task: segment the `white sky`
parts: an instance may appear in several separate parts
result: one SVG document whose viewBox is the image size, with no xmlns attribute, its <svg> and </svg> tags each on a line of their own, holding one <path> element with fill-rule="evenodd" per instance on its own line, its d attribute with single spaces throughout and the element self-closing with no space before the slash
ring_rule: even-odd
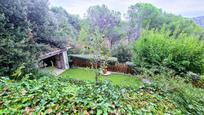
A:
<svg viewBox="0 0 204 115">
<path fill-rule="evenodd" d="M 104 4 L 109 7 L 108 8 L 112 10 L 119 11 L 123 14 L 125 14 L 127 11 L 129 6 L 133 5 L 139 2 L 148 3 L 150 3 L 159 8 L 167 12 L 188 17 L 204 16 L 204 0 L 49 0 L 51 6 L 60 6 L 64 8 L 71 14 L 80 15 L 78 16 L 83 17 L 89 7 L 95 5 L 100 5 Z"/>
</svg>

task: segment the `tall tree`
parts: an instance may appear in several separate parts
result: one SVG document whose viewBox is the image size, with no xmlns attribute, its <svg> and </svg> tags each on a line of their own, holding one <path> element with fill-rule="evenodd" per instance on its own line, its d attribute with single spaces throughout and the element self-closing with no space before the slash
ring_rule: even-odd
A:
<svg viewBox="0 0 204 115">
<path fill-rule="evenodd" d="M 105 43 L 105 39 L 104 39 L 102 34 L 98 31 L 100 30 L 99 29 L 95 30 L 95 32 L 91 33 L 91 37 L 90 40 L 85 42 L 85 50 L 91 53 L 90 58 L 91 56 L 91 63 L 93 67 L 94 69 L 95 67 L 95 76 L 96 84 L 98 84 L 99 80 L 100 70 L 102 70 L 106 68 L 108 57 L 110 56 L 110 50 L 106 47 Z"/>
<path fill-rule="evenodd" d="M 117 39 L 117 33 L 114 32 L 115 26 L 116 28 L 119 24 L 121 19 L 120 14 L 119 12 L 116 12 L 112 10 L 112 11 L 108 9 L 105 5 L 101 5 L 103 6 L 95 6 L 91 7 L 88 9 L 88 13 L 87 17 L 88 21 L 91 26 L 91 28 L 90 28 L 92 32 L 97 31 L 95 30 L 99 29 L 99 32 L 104 35 L 107 39 L 109 42 L 111 46 L 113 41 L 116 37 Z"/>
<path fill-rule="evenodd" d="M 128 12 L 130 25 L 129 32 L 129 39 L 132 40 L 133 40 L 139 37 L 141 32 L 142 28 L 154 28 L 158 26 L 162 22 L 158 21 L 160 20 L 159 17 L 160 13 L 161 15 L 161 10 L 156 8 L 156 7 L 152 6 L 154 5 L 148 4 L 138 3 L 138 4 L 130 6 Z"/>
<path fill-rule="evenodd" d="M 0 3 L 0 36 L 1 40 L 0 45 L 0 75 L 10 75 L 19 67 L 23 64 L 25 68 L 24 69 L 25 73 L 30 71 L 32 67 L 28 66 L 32 64 L 33 64 L 33 60 L 35 59 L 35 49 L 36 47 L 34 42 L 33 41 L 32 36 L 29 36 L 30 31 L 29 26 L 30 24 L 27 18 L 27 8 L 25 2 L 25 0 L 1 0 Z"/>
<path fill-rule="evenodd" d="M 56 23 L 53 16 L 56 16 L 51 14 L 53 13 L 49 8 L 49 1 L 47 0 L 27 0 L 26 3 L 27 3 L 28 11 L 28 19 L 30 22 L 32 26 L 31 27 L 33 36 L 34 36 L 36 42 L 42 44 L 47 44 L 53 47 L 65 48 L 66 42 L 65 37 L 63 40 L 62 36 L 59 35 L 59 26 L 61 26 L 60 29 L 62 28 L 65 29 L 64 26 L 65 28 L 66 23 L 63 23 L 63 25 L 58 25 Z"/>
<path fill-rule="evenodd" d="M 56 33 L 65 34 L 62 36 L 71 37 L 73 39 L 77 39 L 78 37 L 78 36 L 80 29 L 80 22 L 79 17 L 72 15 L 68 14 L 66 10 L 60 7 L 52 7 L 51 10 L 50 15 L 51 13 L 51 17 L 53 21 L 57 26 L 57 30 L 58 32 Z"/>
<path fill-rule="evenodd" d="M 46 38 L 46 35 L 43 33 L 46 33 L 46 26 L 48 26 L 49 13 L 48 0 L 27 0 L 28 13 L 27 18 L 28 16 L 28 19 L 32 25 L 31 28 L 32 26 L 32 32 L 34 36 L 35 39 L 39 39 Z"/>
<path fill-rule="evenodd" d="M 150 4 L 144 3 L 137 3 L 137 4 L 130 6 L 128 11 L 130 27 L 129 30 L 129 39 L 137 39 L 140 35 L 142 29 L 149 29 L 149 30 L 153 29 L 160 30 L 165 28 L 166 30 L 166 31 L 173 33 L 169 35 L 176 35 L 178 36 L 180 34 L 198 35 L 201 33 L 203 33 L 203 30 L 192 21 L 188 19 L 184 18 L 180 16 L 176 16 L 172 14 L 166 13 L 161 10 Z"/>
</svg>

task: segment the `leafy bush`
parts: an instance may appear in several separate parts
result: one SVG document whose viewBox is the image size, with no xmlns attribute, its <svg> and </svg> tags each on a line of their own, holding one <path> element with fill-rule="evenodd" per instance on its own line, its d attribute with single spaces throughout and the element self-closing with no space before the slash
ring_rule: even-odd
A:
<svg viewBox="0 0 204 115">
<path fill-rule="evenodd" d="M 162 68 L 168 68 L 173 70 L 177 73 L 182 74 L 180 73 L 185 73 L 189 71 L 191 71 L 195 73 L 203 73 L 204 71 L 204 42 L 197 39 L 191 36 L 180 35 L 177 39 L 173 38 L 174 37 L 169 37 L 169 35 L 164 32 L 148 31 L 144 32 L 140 38 L 136 43 L 134 47 L 134 63 L 138 66 L 148 68 L 156 68 L 159 70 Z"/>
<path fill-rule="evenodd" d="M 194 83 L 195 85 L 196 86 L 200 88 L 203 88 L 204 90 L 204 75 L 202 75 L 198 78 L 200 79 Z"/>
<path fill-rule="evenodd" d="M 204 84 L 204 75 L 201 75 L 200 78 L 200 82 L 201 80 Z"/>
<path fill-rule="evenodd" d="M 186 84 L 183 79 L 179 78 L 180 77 L 166 79 L 166 75 L 157 75 L 154 79 L 155 83 L 154 81 L 149 87 L 149 89 L 148 86 L 146 88 L 151 90 L 154 92 L 156 92 L 174 101 L 181 111 L 185 114 L 189 114 L 200 115 L 204 113 L 204 89 L 195 88 L 192 84 Z"/>
<path fill-rule="evenodd" d="M 119 45 L 114 46 L 111 52 L 113 57 L 117 57 L 119 62 L 124 62 L 131 61 L 132 57 L 132 51 L 131 47 L 126 45 L 121 44 L 117 44 Z"/>
</svg>

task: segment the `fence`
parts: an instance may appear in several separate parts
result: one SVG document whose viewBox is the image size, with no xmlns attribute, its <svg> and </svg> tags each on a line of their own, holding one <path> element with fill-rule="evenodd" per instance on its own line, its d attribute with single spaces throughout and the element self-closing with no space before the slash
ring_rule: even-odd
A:
<svg viewBox="0 0 204 115">
<path fill-rule="evenodd" d="M 126 64 L 114 62 L 115 63 L 108 64 L 107 69 L 108 71 L 117 72 L 128 74 L 135 74 L 134 67 L 134 66 Z M 71 66 L 84 67 L 90 67 L 91 69 L 92 65 L 91 62 L 87 59 L 85 59 L 77 57 L 71 57 L 71 61 L 72 60 L 70 64 Z M 98 62 L 97 67 L 100 67 L 100 65 Z"/>
</svg>

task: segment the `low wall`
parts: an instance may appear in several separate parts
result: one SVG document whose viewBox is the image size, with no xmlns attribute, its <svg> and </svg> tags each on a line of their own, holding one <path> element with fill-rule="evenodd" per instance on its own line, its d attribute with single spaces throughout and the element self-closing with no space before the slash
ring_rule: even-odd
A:
<svg viewBox="0 0 204 115">
<path fill-rule="evenodd" d="M 116 65 L 108 65 L 108 71 L 118 72 L 122 73 L 131 74 L 135 74 L 134 67 L 130 66 L 126 64 L 118 63 L 114 64 Z"/>
<path fill-rule="evenodd" d="M 109 70 L 107 71 L 118 72 L 128 74 L 135 74 L 134 67 L 126 64 L 119 63 L 113 62 L 115 63 L 108 64 L 107 69 Z M 71 61 L 72 60 L 70 64 L 71 66 L 84 67 L 90 67 L 91 69 L 92 65 L 89 60 L 85 59 L 83 59 L 76 57 L 71 57 Z M 100 65 L 98 62 L 97 66 L 99 67 Z"/>
</svg>

